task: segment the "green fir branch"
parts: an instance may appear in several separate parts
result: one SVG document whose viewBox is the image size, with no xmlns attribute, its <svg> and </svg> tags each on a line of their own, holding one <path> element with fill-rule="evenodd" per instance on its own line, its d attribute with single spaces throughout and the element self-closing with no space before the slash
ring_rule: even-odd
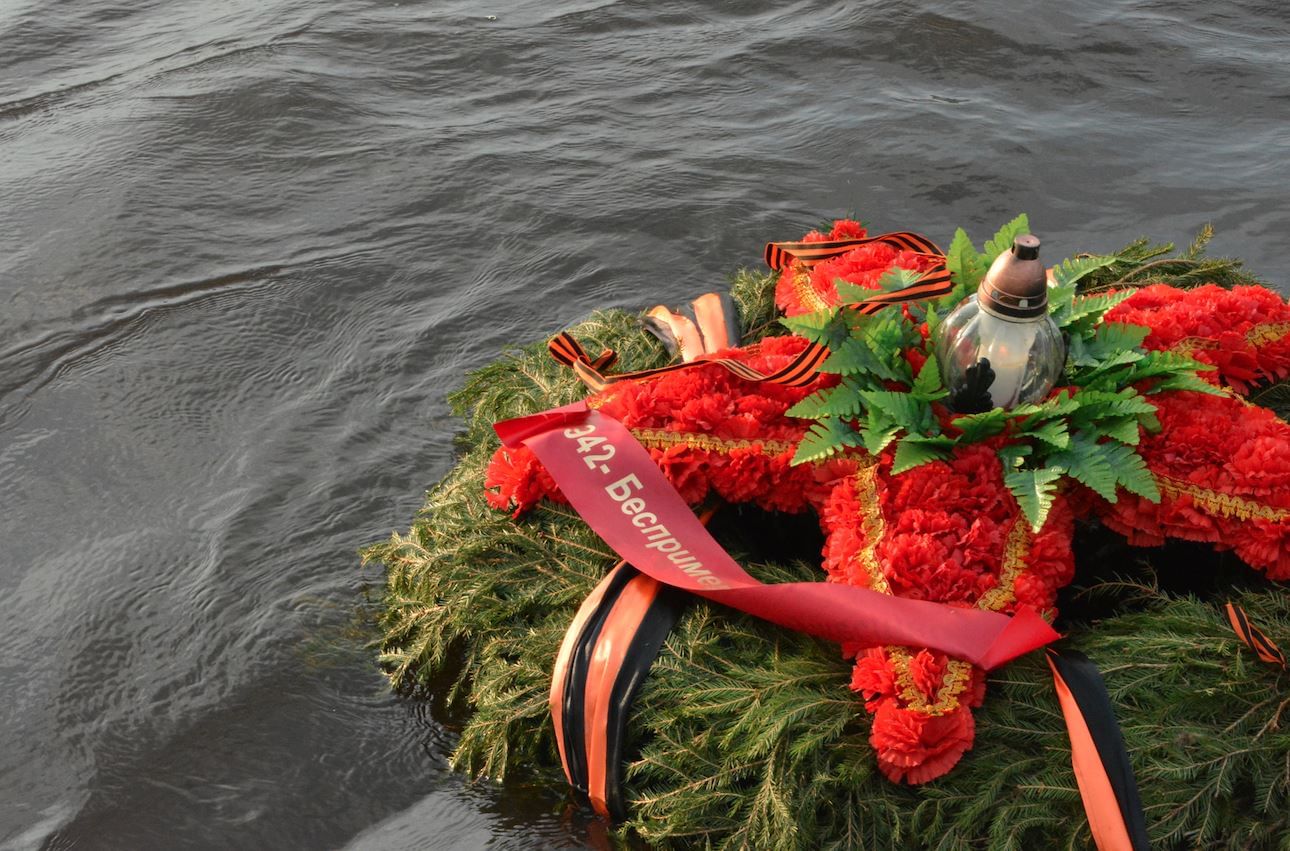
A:
<svg viewBox="0 0 1290 851">
<path fill-rule="evenodd" d="M 1160 283 L 1180 288 L 1188 288 L 1211 283 L 1227 288 L 1239 285 L 1267 285 L 1264 281 L 1244 270 L 1242 262 L 1231 258 L 1210 258 L 1204 252 L 1213 234 L 1213 228 L 1206 223 L 1182 254 L 1171 256 L 1175 249 L 1174 243 L 1153 243 L 1144 238 L 1133 241 L 1114 254 L 1115 262 L 1088 275 L 1080 283 L 1081 292 L 1091 293 L 1120 288 L 1135 288 Z"/>
</svg>

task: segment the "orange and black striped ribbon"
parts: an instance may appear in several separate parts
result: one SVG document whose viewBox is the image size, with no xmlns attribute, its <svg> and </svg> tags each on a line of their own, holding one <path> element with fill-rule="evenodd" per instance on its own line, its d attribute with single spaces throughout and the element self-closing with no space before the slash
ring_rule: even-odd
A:
<svg viewBox="0 0 1290 851">
<path fill-rule="evenodd" d="M 669 588 L 620 561 L 589 596 L 568 629 L 553 671 L 550 705 L 560 755 L 565 774 L 578 796 L 604 817 L 620 822 L 627 816 L 621 785 L 631 705 L 665 640 L 683 612 L 690 596 L 677 589 Z"/>
<path fill-rule="evenodd" d="M 549 701 L 558 752 L 568 781 L 575 789 L 585 790 L 587 784 L 582 726 L 582 690 L 590 652 L 586 639 L 600 626 L 588 625 L 601 617 L 601 605 L 605 598 L 614 600 L 634 574 L 625 562 L 619 562 L 602 580 L 584 601 L 568 628 L 554 664 Z"/>
<path fill-rule="evenodd" d="M 1253 650 L 1262 661 L 1285 668 L 1287 664 L 1285 655 L 1265 633 L 1251 623 L 1244 609 L 1229 601 L 1226 605 L 1226 614 L 1233 629 L 1241 640 Z"/>
<path fill-rule="evenodd" d="M 818 343 L 810 345 L 786 366 L 767 375 L 732 358 L 705 358 L 654 369 L 608 375 L 603 372 L 617 357 L 612 350 L 606 349 L 594 360 L 568 332 L 561 332 L 548 343 L 549 351 L 556 360 L 572 368 L 590 389 L 596 393 L 612 383 L 655 376 L 704 364 L 715 364 L 746 380 L 796 386 L 808 384 L 816 377 L 820 366 L 830 354 L 828 347 Z M 805 264 L 811 264 L 867 243 L 885 242 L 901 249 L 914 250 L 935 257 L 937 264 L 910 286 L 893 292 L 884 292 L 844 306 L 863 315 L 870 315 L 891 304 L 936 298 L 948 294 L 953 286 L 941 252 L 930 240 L 916 234 L 902 232 L 858 240 L 847 240 L 817 243 L 770 243 L 766 250 L 766 262 L 776 270 L 795 259 Z"/>
<path fill-rule="evenodd" d="M 1148 845 L 1144 814 L 1132 766 L 1104 683 L 1096 667 L 1087 657 L 1077 651 L 1048 648 L 1047 657 L 1070 738 L 1073 769 L 1094 840 L 1099 851 L 1147 851 Z"/>
<path fill-rule="evenodd" d="M 809 268 L 824 260 L 840 255 L 861 246 L 877 242 L 885 243 L 898 250 L 904 250 L 943 258 L 943 252 L 928 238 L 912 232 L 895 232 L 874 237 L 812 242 L 773 242 L 766 245 L 764 253 L 765 262 L 773 270 L 782 271 L 795 262 Z"/>
<path fill-rule="evenodd" d="M 793 386 L 801 386 L 813 380 L 820 366 L 830 353 L 826 346 L 816 344 L 810 346 L 784 367 L 770 374 L 764 374 L 735 359 L 725 358 L 703 358 L 642 371 L 606 375 L 595 365 L 606 357 L 606 352 L 595 360 L 591 359 L 576 339 L 566 332 L 561 332 L 548 343 L 548 350 L 557 361 L 572 368 L 590 389 L 597 392 L 612 384 L 627 380 L 644 378 L 687 369 L 706 364 L 715 364 L 725 368 L 739 377 L 751 381 L 766 381 Z"/>
<path fill-rule="evenodd" d="M 631 707 L 669 633 L 680 619 L 691 597 L 680 589 L 670 588 L 642 573 L 624 560 L 611 569 L 584 602 L 568 627 L 553 668 L 549 702 L 559 754 L 567 778 L 578 797 L 601 815 L 619 823 L 627 816 L 621 787 Z M 715 509 L 705 510 L 699 518 L 705 525 L 712 519 Z"/>
</svg>

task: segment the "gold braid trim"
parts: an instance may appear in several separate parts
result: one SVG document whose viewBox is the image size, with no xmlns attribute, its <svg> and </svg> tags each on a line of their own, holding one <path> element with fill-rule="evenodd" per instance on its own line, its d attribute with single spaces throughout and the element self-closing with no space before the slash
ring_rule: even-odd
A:
<svg viewBox="0 0 1290 851">
<path fill-rule="evenodd" d="M 1266 345 L 1279 340 L 1290 333 L 1290 321 L 1277 323 L 1266 323 L 1253 326 L 1247 334 L 1247 341 L 1256 347 Z"/>
<path fill-rule="evenodd" d="M 934 701 L 928 701 L 923 693 L 914 683 L 909 670 L 912 655 L 906 647 L 888 648 L 888 657 L 896 674 L 896 680 L 902 698 L 912 710 L 925 714 L 939 716 L 955 710 L 960 704 L 959 697 L 971 681 L 971 664 L 954 658 L 948 660 L 941 686 L 938 690 Z M 999 611 L 1015 602 L 1014 590 L 1016 579 L 1024 569 L 1033 537 L 1029 524 L 1020 515 L 1012 524 L 1007 537 L 1000 570 L 999 583 L 980 597 L 975 605 L 980 609 Z"/>
<path fill-rule="evenodd" d="M 794 449 L 796 444 L 787 441 L 773 440 L 722 439 L 705 434 L 665 431 L 667 430 L 641 428 L 629 430 L 640 443 L 648 448 L 665 449 L 676 446 L 683 446 L 706 451 L 722 453 L 729 453 L 737 449 L 760 447 L 763 453 L 769 455 L 777 455 Z"/>
<path fill-rule="evenodd" d="M 942 682 L 934 702 L 929 702 L 923 693 L 914 683 L 909 668 L 914 655 L 906 647 L 887 647 L 886 651 L 888 660 L 893 669 L 900 696 L 905 703 L 907 709 L 930 716 L 941 716 L 957 710 L 960 706 L 959 698 L 971 679 L 971 664 L 957 659 L 948 660 Z"/>
<path fill-rule="evenodd" d="M 798 271 L 793 273 L 792 288 L 802 306 L 811 312 L 827 309 L 831 306 L 823 300 L 810 284 L 810 271 Z"/>
<path fill-rule="evenodd" d="M 887 579 L 876 556 L 876 549 L 884 534 L 885 526 L 877 496 L 876 465 L 863 468 L 855 474 L 857 494 L 861 517 L 861 527 L 864 543 L 855 556 L 869 579 L 869 589 L 888 595 L 892 593 Z"/>
<path fill-rule="evenodd" d="M 1195 506 L 1210 514 L 1225 517 L 1235 517 L 1244 521 L 1259 519 L 1274 522 L 1284 522 L 1290 519 L 1290 510 L 1281 509 L 1252 500 L 1202 487 L 1186 481 L 1159 474 L 1153 474 L 1162 494 L 1175 499 L 1184 496 L 1190 497 Z"/>
<path fill-rule="evenodd" d="M 978 600 L 976 606 L 981 609 L 993 611 L 1000 611 L 1015 602 L 1014 590 L 1016 580 L 1025 567 L 1033 537 L 1030 526 L 1020 514 L 1014 521 L 1006 539 L 1004 554 L 1002 559 L 998 584 L 993 588 L 985 592 Z"/>
<path fill-rule="evenodd" d="M 908 709 L 927 715 L 940 716 L 956 710 L 960 704 L 959 697 L 971 680 L 971 664 L 960 660 L 948 660 L 942 683 L 933 701 L 929 701 L 922 691 L 914 684 L 910 669 L 914 653 L 907 647 L 892 645 L 884 648 L 885 655 L 894 672 L 899 696 Z M 855 477 L 864 543 L 855 556 L 869 579 L 869 586 L 872 590 L 891 595 L 890 586 L 876 555 L 876 549 L 883 536 L 885 528 L 877 493 L 876 466 L 862 468 Z"/>
<path fill-rule="evenodd" d="M 1263 323 L 1252 326 L 1246 333 L 1246 341 L 1251 345 L 1257 347 L 1263 346 L 1276 341 L 1290 333 L 1290 322 L 1279 322 L 1277 323 Z M 1187 337 L 1181 339 L 1167 350 L 1183 354 L 1187 354 L 1198 349 L 1210 349 L 1219 348 L 1220 344 L 1212 339 L 1205 337 Z"/>
</svg>

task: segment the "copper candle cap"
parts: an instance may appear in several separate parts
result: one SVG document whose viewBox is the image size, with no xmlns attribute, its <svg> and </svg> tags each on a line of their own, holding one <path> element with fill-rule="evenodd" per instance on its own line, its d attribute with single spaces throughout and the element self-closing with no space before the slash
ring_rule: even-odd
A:
<svg viewBox="0 0 1290 851">
<path fill-rule="evenodd" d="M 1010 250 L 1001 253 L 994 261 L 979 285 L 977 297 L 982 309 L 1002 318 L 1012 320 L 1034 320 L 1047 314 L 1048 289 L 1045 270 L 1038 258 L 1040 239 L 1032 234 L 1021 234 L 1016 237 Z"/>
</svg>

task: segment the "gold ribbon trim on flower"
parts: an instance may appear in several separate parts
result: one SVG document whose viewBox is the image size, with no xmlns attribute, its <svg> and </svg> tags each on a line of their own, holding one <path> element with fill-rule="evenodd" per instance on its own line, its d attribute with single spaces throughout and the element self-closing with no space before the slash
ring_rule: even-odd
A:
<svg viewBox="0 0 1290 851">
<path fill-rule="evenodd" d="M 832 306 L 823 299 L 819 295 L 811 284 L 811 276 L 809 271 L 800 271 L 793 276 L 792 283 L 792 288 L 800 303 L 804 308 L 812 312 L 826 309 Z"/>
<path fill-rule="evenodd" d="M 960 704 L 959 698 L 971 680 L 972 667 L 969 663 L 954 659 L 947 660 L 945 673 L 934 700 L 930 700 L 914 682 L 909 668 L 914 655 L 908 647 L 892 645 L 883 649 L 894 674 L 900 697 L 908 709 L 927 715 L 942 715 L 956 710 Z M 856 472 L 855 479 L 864 543 L 854 556 L 868 576 L 870 589 L 891 595 L 890 585 L 882 570 L 876 551 L 885 529 L 877 493 L 876 466 L 868 466 Z M 1028 523 L 1019 517 L 1009 531 L 1002 560 L 998 585 L 981 596 L 975 605 L 979 608 L 999 612 L 1014 602 L 1015 581 L 1025 568 L 1032 536 Z"/>
<path fill-rule="evenodd" d="M 1252 500 L 1206 488 L 1178 479 L 1156 473 L 1155 478 L 1161 494 L 1174 499 L 1184 496 L 1190 497 L 1196 507 L 1211 514 L 1226 517 L 1235 517 L 1244 521 L 1258 519 L 1273 522 L 1283 522 L 1290 519 L 1290 510 L 1280 509 Z"/>
<path fill-rule="evenodd" d="M 1245 338 L 1247 343 L 1257 348 L 1264 346 L 1281 339 L 1290 333 L 1290 322 L 1277 322 L 1275 323 L 1263 323 L 1252 326 L 1246 333 Z M 1185 354 L 1201 349 L 1217 349 L 1223 345 L 1217 340 L 1206 337 L 1186 337 L 1169 347 L 1169 351 Z"/>
<path fill-rule="evenodd" d="M 645 428 L 631 430 L 632 435 L 646 448 L 666 449 L 677 446 L 684 446 L 694 449 L 727 454 L 739 449 L 761 448 L 763 452 L 769 455 L 777 455 L 795 450 L 796 445 L 786 441 L 767 439 L 723 439 L 704 434 L 677 432 Z"/>
</svg>

